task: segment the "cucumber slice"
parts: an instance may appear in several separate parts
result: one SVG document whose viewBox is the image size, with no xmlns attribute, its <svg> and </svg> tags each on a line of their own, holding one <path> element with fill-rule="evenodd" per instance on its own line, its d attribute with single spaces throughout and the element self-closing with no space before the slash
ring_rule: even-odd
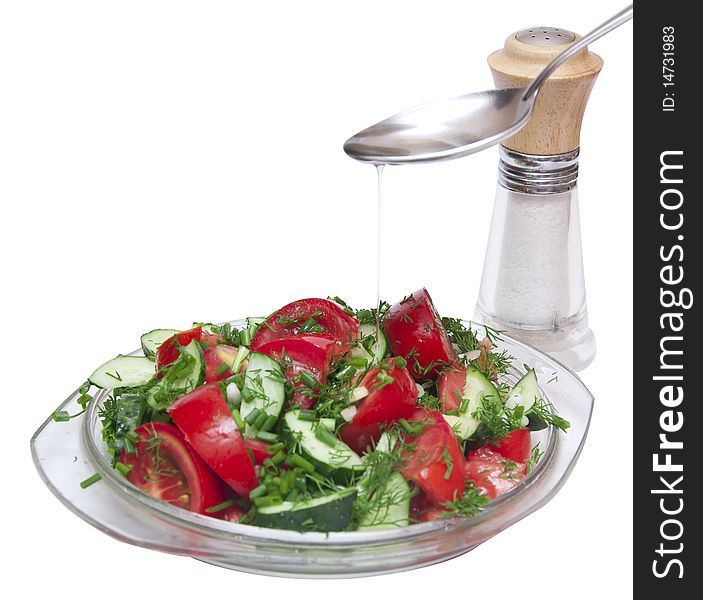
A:
<svg viewBox="0 0 703 600">
<path fill-rule="evenodd" d="M 395 472 L 389 479 L 383 490 L 376 493 L 371 499 L 372 507 L 360 520 L 358 530 L 374 530 L 409 526 L 409 518 L 411 491 L 409 486 L 402 474 Z"/>
<path fill-rule="evenodd" d="M 396 433 L 389 431 L 384 431 L 381 435 L 374 449 L 381 452 L 391 453 L 395 447 L 398 440 L 398 436 Z"/>
<path fill-rule="evenodd" d="M 179 397 L 191 391 L 204 383 L 205 371 L 205 363 L 201 347 L 197 340 L 192 340 L 189 344 L 183 347 L 181 356 L 164 372 L 164 376 L 147 391 L 147 404 L 154 410 L 162 410 L 168 407 Z"/>
<path fill-rule="evenodd" d="M 270 416 L 278 417 L 282 409 L 285 398 L 285 378 L 282 367 L 279 363 L 267 355 L 256 352 L 251 352 L 249 357 L 245 373 L 240 413 L 243 420 L 256 409 L 265 413 Z"/>
<path fill-rule="evenodd" d="M 141 336 L 141 346 L 145 356 L 150 358 L 155 357 L 156 352 L 162 343 L 177 333 L 178 333 L 178 330 L 172 329 L 155 329 L 146 333 Z"/>
<path fill-rule="evenodd" d="M 465 440 L 471 437 L 471 435 L 475 432 L 474 419 L 461 416 L 446 414 L 442 414 L 443 418 L 461 440 Z"/>
<path fill-rule="evenodd" d="M 336 481 L 347 482 L 365 468 L 360 457 L 348 446 L 338 438 L 334 446 L 328 444 L 318 438 L 315 433 L 315 428 L 320 425 L 314 422 L 299 420 L 299 409 L 295 409 L 285 413 L 284 422 L 287 428 L 298 444 L 301 455 L 313 464 L 318 472 L 323 475 L 332 477 Z"/>
<path fill-rule="evenodd" d="M 238 351 L 231 367 L 231 372 L 237 374 L 238 374 L 244 361 L 249 355 L 249 349 L 245 346 L 238 346 Z"/>
<path fill-rule="evenodd" d="M 512 409 L 519 405 L 524 407 L 526 413 L 530 410 L 536 401 L 541 399 L 541 394 L 536 374 L 534 369 L 530 369 L 515 385 L 510 392 L 505 406 Z"/>
<path fill-rule="evenodd" d="M 155 362 L 145 357 L 120 355 L 108 361 L 99 367 L 90 375 L 88 379 L 92 384 L 104 389 L 116 388 L 117 387 L 124 388 L 137 387 L 145 384 L 155 375 Z"/>
<path fill-rule="evenodd" d="M 356 489 L 351 488 L 301 502 L 293 502 L 287 501 L 274 506 L 258 508 L 254 518 L 255 524 L 262 527 L 293 530 L 302 532 L 309 531 L 327 532 L 332 531 L 342 531 L 348 528 L 351 521 L 353 506 L 356 495 Z"/>
<path fill-rule="evenodd" d="M 483 399 L 490 396 L 500 400 L 500 394 L 493 383 L 473 365 L 468 365 L 462 397 L 462 403 L 459 415 L 447 420 L 453 415 L 445 415 L 445 419 L 461 439 L 469 439 L 475 432 L 480 424 L 480 420 L 472 416 L 481 407 Z"/>
<path fill-rule="evenodd" d="M 252 329 L 254 334 L 256 330 L 267 318 L 264 317 L 247 317 L 246 321 L 248 329 Z"/>
<path fill-rule="evenodd" d="M 368 364 L 375 364 L 379 363 L 385 358 L 388 347 L 387 339 L 382 330 L 377 333 L 379 333 L 378 340 L 376 337 L 376 325 L 372 323 L 364 323 L 359 326 L 359 345 L 351 349 L 349 355 L 353 358 L 362 358 L 367 360 Z"/>
</svg>

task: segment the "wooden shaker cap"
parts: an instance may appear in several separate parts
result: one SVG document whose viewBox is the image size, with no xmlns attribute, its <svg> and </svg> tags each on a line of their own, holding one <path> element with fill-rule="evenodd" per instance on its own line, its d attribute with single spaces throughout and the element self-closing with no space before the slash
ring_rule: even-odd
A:
<svg viewBox="0 0 703 600">
<path fill-rule="evenodd" d="M 526 154 L 543 155 L 553 155 L 566 153 L 578 149 L 582 120 L 590 92 L 604 62 L 598 55 L 584 49 L 559 68 L 543 85 L 537 97 L 534 112 L 526 126 L 515 135 L 503 142 L 504 147 Z M 487 58 L 496 86 L 500 88 L 521 87 L 528 85 L 553 58 L 566 49 L 582 36 L 564 30 L 536 27 L 512 34 L 507 38 L 504 48 L 493 53 Z M 564 39 L 573 41 L 561 43 Z"/>
</svg>

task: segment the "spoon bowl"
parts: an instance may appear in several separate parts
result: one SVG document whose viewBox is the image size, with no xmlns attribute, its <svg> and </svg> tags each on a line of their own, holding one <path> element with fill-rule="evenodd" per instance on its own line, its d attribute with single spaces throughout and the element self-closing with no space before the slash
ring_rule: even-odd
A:
<svg viewBox="0 0 703 600">
<path fill-rule="evenodd" d="M 401 112 L 359 132 L 345 142 L 344 149 L 347 154 L 357 160 L 382 164 L 401 164 L 411 162 L 425 162 L 455 158 L 473 153 L 495 144 L 517 132 L 529 119 L 535 103 L 524 97 L 525 88 L 510 88 L 474 93 L 417 106 Z"/>
<path fill-rule="evenodd" d="M 575 42 L 550 62 L 528 86 L 485 91 L 425 104 L 403 111 L 359 132 L 347 140 L 344 145 L 345 152 L 354 159 L 377 164 L 399 164 L 436 161 L 457 158 L 482 150 L 512 136 L 526 124 L 531 114 L 539 91 L 543 83 L 563 64 L 591 43 L 633 17 L 633 6 L 630 5 L 579 40 Z"/>
</svg>

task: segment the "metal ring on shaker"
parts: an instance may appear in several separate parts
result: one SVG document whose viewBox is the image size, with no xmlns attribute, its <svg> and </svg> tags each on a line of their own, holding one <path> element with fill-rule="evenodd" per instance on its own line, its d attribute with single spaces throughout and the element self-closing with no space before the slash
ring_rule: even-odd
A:
<svg viewBox="0 0 703 600">
<path fill-rule="evenodd" d="M 533 155 L 525 154 L 508 149 L 501 144 L 500 149 L 499 176 L 499 183 L 508 190 L 537 195 L 547 195 L 567 192 L 576 186 L 578 175 L 578 164 L 579 148 L 563 154 L 553 155 Z"/>
</svg>

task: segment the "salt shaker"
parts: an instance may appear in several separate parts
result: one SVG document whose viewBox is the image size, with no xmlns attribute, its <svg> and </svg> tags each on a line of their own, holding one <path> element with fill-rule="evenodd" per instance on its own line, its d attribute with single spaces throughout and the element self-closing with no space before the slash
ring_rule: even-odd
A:
<svg viewBox="0 0 703 600">
<path fill-rule="evenodd" d="M 582 255 L 577 186 L 580 129 L 589 94 L 603 63 L 600 57 L 585 49 L 559 68 L 543 86 L 528 124 L 500 146 L 499 178 L 475 319 L 549 353 L 572 369 L 581 370 L 593 360 L 596 349 L 595 338 L 588 324 Z M 502 49 L 490 55 L 488 60 L 496 85 L 501 88 L 527 85 L 558 54 L 581 37 L 567 30 L 548 27 L 533 27 L 510 35 Z"/>
</svg>

